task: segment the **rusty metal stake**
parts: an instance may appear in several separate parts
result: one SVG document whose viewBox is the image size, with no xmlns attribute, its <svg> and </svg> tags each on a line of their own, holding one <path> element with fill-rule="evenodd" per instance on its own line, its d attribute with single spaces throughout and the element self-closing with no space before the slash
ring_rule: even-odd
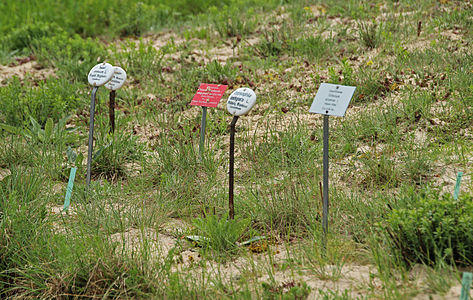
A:
<svg viewBox="0 0 473 300">
<path fill-rule="evenodd" d="M 230 153 L 229 174 L 229 219 L 234 219 L 234 140 L 236 123 L 239 117 L 238 116 L 234 116 L 232 122 L 231 121 L 230 142 Z"/>
<path fill-rule="evenodd" d="M 115 101 L 116 93 L 115 89 L 110 91 L 109 110 L 110 129 L 110 133 L 114 133 L 115 129 Z"/>
</svg>

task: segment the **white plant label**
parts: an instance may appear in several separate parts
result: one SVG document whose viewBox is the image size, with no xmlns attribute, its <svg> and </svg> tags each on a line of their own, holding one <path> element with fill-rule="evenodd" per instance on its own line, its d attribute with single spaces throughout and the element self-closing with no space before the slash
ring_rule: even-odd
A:
<svg viewBox="0 0 473 300">
<path fill-rule="evenodd" d="M 126 72 L 120 67 L 114 67 L 114 72 L 112 77 L 110 81 L 108 81 L 105 85 L 106 88 L 112 90 L 117 90 L 121 88 L 125 82 L 127 78 Z"/>
<path fill-rule="evenodd" d="M 319 88 L 312 104 L 309 111 L 310 113 L 314 113 L 332 116 L 338 116 L 342 117 L 344 116 L 356 88 L 357 87 L 338 85 L 334 84 L 322 83 Z"/>
<path fill-rule="evenodd" d="M 108 82 L 112 77 L 114 73 L 114 67 L 110 64 L 103 62 L 105 63 L 102 63 L 98 64 L 91 69 L 88 75 L 88 81 L 90 85 L 95 86 L 101 86 Z"/>
<path fill-rule="evenodd" d="M 227 109 L 232 115 L 237 116 L 241 116 L 247 114 L 251 109 L 254 105 L 256 101 L 256 94 L 252 89 L 248 88 L 239 88 L 232 93 L 229 97 L 227 104 Z"/>
</svg>

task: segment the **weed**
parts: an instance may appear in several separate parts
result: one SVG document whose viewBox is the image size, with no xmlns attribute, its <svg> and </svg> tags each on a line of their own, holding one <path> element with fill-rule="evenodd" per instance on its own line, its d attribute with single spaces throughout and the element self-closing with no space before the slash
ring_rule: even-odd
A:
<svg viewBox="0 0 473 300">
<path fill-rule="evenodd" d="M 214 26 L 219 35 L 223 38 L 230 37 L 244 37 L 255 30 L 257 22 L 253 8 L 247 9 L 245 13 L 242 13 L 241 9 L 235 7 L 229 8 L 220 13 L 217 7 L 212 7 L 209 12 L 215 16 L 212 20 Z"/>
<path fill-rule="evenodd" d="M 105 130 L 98 130 L 96 137 L 96 150 L 93 155 L 91 171 L 92 175 L 96 177 L 104 177 L 113 181 L 122 177 L 126 177 L 130 170 L 134 165 L 133 163 L 141 161 L 143 149 L 137 141 L 137 138 L 128 133 L 116 134 L 110 134 L 103 132 Z"/>
<path fill-rule="evenodd" d="M 274 31 L 265 32 L 262 39 L 259 43 L 254 46 L 254 50 L 256 54 L 262 57 L 269 57 L 278 56 L 283 53 L 284 50 L 288 49 L 288 34 L 284 31 L 272 30 Z"/>
<path fill-rule="evenodd" d="M 307 299 L 312 289 L 305 282 L 301 282 L 289 281 L 290 282 L 285 282 L 278 285 L 273 285 L 266 283 L 262 283 L 263 291 L 263 295 L 264 299 Z"/>
<path fill-rule="evenodd" d="M 142 81 L 153 80 L 154 76 L 158 75 L 160 80 L 163 80 L 161 72 L 162 70 L 162 61 L 164 57 L 172 47 L 171 43 L 163 47 L 158 50 L 149 42 L 141 40 L 138 43 L 132 40 L 128 40 L 119 47 L 112 47 L 113 59 L 119 63 L 127 72 L 133 78 L 138 82 Z"/>
<path fill-rule="evenodd" d="M 359 37 L 363 45 L 370 49 L 372 49 L 378 47 L 380 43 L 381 38 L 380 36 L 380 32 L 378 28 L 379 25 L 375 23 L 362 22 L 358 24 L 359 32 Z"/>
<path fill-rule="evenodd" d="M 249 220 L 245 219 L 229 219 L 225 214 L 222 218 L 216 215 L 208 215 L 203 218 L 194 219 L 193 223 L 197 230 L 198 234 L 203 235 L 202 244 L 205 250 L 210 250 L 218 256 L 223 257 L 230 255 L 236 254 L 238 250 L 237 242 L 244 236 L 248 236 Z"/>
<path fill-rule="evenodd" d="M 47 37 L 51 37 L 62 32 L 58 29 L 57 24 L 51 23 L 44 23 L 40 22 L 35 24 L 26 24 L 21 27 L 16 29 L 6 36 L 4 37 L 4 41 L 11 51 L 15 51 L 19 52 L 23 54 L 28 54 L 32 49 L 32 47 L 37 41 Z"/>
<path fill-rule="evenodd" d="M 323 39 L 322 37 L 318 36 L 310 36 L 308 37 L 300 38 L 291 43 L 289 47 L 291 48 L 294 54 L 299 55 L 312 61 L 319 61 L 323 58 L 328 56 L 333 45 L 332 41 L 327 39 Z"/>
</svg>

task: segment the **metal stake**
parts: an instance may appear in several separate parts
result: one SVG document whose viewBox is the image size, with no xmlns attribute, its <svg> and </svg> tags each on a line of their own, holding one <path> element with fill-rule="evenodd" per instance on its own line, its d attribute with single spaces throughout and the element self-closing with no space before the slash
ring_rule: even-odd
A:
<svg viewBox="0 0 473 300">
<path fill-rule="evenodd" d="M 202 109 L 202 114 L 201 125 L 200 136 L 199 151 L 201 159 L 203 157 L 204 147 L 205 138 L 206 124 L 207 107 L 203 106 Z"/>
<path fill-rule="evenodd" d="M 328 220 L 329 198 L 329 116 L 324 114 L 323 129 L 323 218 L 322 222 L 323 230 L 323 243 L 324 249 L 326 248 L 328 228 Z"/>
<path fill-rule="evenodd" d="M 88 153 L 87 168 L 87 172 L 86 183 L 87 187 L 89 187 L 91 179 L 91 165 L 93 149 L 93 139 L 94 123 L 95 103 L 96 95 L 98 88 L 99 87 L 94 87 L 92 91 L 91 100 L 90 111 L 90 115 L 89 136 Z"/>
<path fill-rule="evenodd" d="M 240 116 L 234 116 L 232 122 L 231 121 L 230 142 L 230 153 L 229 174 L 229 219 L 234 219 L 234 140 L 236 123 L 239 117 Z"/>
<path fill-rule="evenodd" d="M 116 92 L 115 90 L 111 90 L 110 92 L 109 111 L 110 129 L 110 133 L 114 133 L 115 127 L 115 102 Z"/>
</svg>

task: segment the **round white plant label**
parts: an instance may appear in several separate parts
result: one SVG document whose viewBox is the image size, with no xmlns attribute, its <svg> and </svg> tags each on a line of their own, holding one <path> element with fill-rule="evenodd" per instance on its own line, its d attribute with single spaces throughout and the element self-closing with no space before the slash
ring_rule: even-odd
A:
<svg viewBox="0 0 473 300">
<path fill-rule="evenodd" d="M 91 69 L 88 75 L 88 81 L 90 85 L 95 86 L 101 86 L 108 82 L 112 77 L 114 73 L 114 67 L 110 64 L 105 62 L 103 63 L 98 64 Z"/>
<path fill-rule="evenodd" d="M 126 72 L 120 67 L 114 67 L 114 71 L 112 79 L 105 84 L 105 88 L 112 90 L 117 90 L 121 88 L 125 82 L 127 78 Z"/>
<path fill-rule="evenodd" d="M 247 114 L 251 109 L 254 105 L 256 101 L 256 94 L 252 89 L 248 88 L 239 88 L 232 93 L 229 97 L 227 103 L 227 109 L 232 115 L 237 116 L 241 116 Z"/>
</svg>

